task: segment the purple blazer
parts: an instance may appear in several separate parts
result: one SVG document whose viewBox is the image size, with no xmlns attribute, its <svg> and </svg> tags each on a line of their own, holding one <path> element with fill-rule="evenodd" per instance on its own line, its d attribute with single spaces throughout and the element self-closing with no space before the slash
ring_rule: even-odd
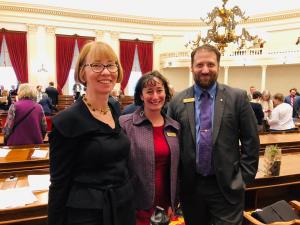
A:
<svg viewBox="0 0 300 225">
<path fill-rule="evenodd" d="M 123 128 L 131 142 L 129 166 L 133 181 L 133 185 L 135 189 L 135 203 L 137 209 L 149 209 L 153 207 L 155 194 L 155 164 L 154 145 L 152 124 L 150 122 L 145 116 L 142 108 L 138 108 L 134 113 L 121 116 L 119 120 L 122 128 Z M 170 167 L 170 193 L 171 205 L 174 209 L 177 199 L 178 185 L 177 175 L 179 160 L 179 152 L 180 150 L 179 143 L 180 124 L 166 115 L 164 115 L 165 122 L 164 127 L 164 133 L 171 152 Z"/>
</svg>

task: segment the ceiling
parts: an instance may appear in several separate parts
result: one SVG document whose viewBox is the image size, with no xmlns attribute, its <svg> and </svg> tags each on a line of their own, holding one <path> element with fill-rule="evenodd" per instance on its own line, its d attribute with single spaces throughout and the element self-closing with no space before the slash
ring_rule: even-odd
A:
<svg viewBox="0 0 300 225">
<path fill-rule="evenodd" d="M 100 12 L 107 13 L 127 15 L 159 18 L 178 19 L 200 19 L 200 17 L 206 17 L 207 12 L 209 12 L 216 6 L 221 6 L 222 2 L 221 0 L 186 0 L 182 1 L 166 0 L 83 0 L 85 1 L 77 0 L 20 0 L 6 0 L 3 2 L 24 3 L 45 6 L 60 7 L 70 9 L 76 9 Z M 226 6 L 230 8 L 237 5 L 244 11 L 246 12 L 246 16 L 252 16 L 290 10 L 300 10 L 299 0 L 229 0 Z"/>
</svg>

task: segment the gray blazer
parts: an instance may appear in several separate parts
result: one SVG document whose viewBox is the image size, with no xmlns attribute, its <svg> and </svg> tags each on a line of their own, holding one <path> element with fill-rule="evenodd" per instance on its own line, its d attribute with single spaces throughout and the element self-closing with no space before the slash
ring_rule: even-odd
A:
<svg viewBox="0 0 300 225">
<path fill-rule="evenodd" d="M 212 162 L 217 181 L 222 192 L 225 198 L 233 204 L 237 203 L 243 196 L 246 184 L 252 181 L 255 177 L 258 165 L 259 141 L 256 124 L 255 116 L 249 102 L 246 92 L 239 89 L 232 88 L 218 83 L 214 109 L 213 128 L 213 143 Z M 194 89 L 191 87 L 176 95 L 170 103 L 168 114 L 181 124 L 181 146 L 180 189 L 182 195 L 193 195 L 195 186 L 196 168 L 196 137 L 195 118 Z M 240 139 L 241 147 L 238 144 Z"/>
<path fill-rule="evenodd" d="M 119 119 L 121 127 L 122 127 L 130 140 L 131 144 L 129 168 L 132 173 L 133 181 L 133 185 L 135 189 L 135 201 L 137 209 L 149 209 L 154 206 L 155 186 L 155 161 L 154 148 L 153 131 L 151 123 L 145 116 L 142 108 L 138 108 L 134 113 L 121 116 Z M 175 121 L 166 115 L 165 116 L 164 133 L 171 152 L 170 165 L 170 193 L 171 205 L 174 209 L 177 199 L 177 188 L 178 184 L 177 179 L 177 174 L 179 159 L 179 137 L 180 127 L 179 123 Z"/>
</svg>

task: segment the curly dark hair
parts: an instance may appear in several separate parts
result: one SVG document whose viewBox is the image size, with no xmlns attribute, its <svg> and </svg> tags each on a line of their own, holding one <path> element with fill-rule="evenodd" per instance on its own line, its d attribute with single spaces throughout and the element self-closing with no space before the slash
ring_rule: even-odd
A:
<svg viewBox="0 0 300 225">
<path fill-rule="evenodd" d="M 170 101 L 171 97 L 171 94 L 168 82 L 167 80 L 162 74 L 155 70 L 152 71 L 147 73 L 146 73 L 139 79 L 137 83 L 135 88 L 134 99 L 135 105 L 137 105 L 142 106 L 144 103 L 142 99 L 141 98 L 143 88 L 144 88 L 149 84 L 155 83 L 157 82 L 153 79 L 156 78 L 163 82 L 162 83 L 164 87 L 166 95 L 165 103 Z"/>
</svg>

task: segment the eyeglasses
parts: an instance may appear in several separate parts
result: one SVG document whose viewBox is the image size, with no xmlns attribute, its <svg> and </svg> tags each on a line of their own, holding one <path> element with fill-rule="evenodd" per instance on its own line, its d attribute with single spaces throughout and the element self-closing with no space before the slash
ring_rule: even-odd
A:
<svg viewBox="0 0 300 225">
<path fill-rule="evenodd" d="M 98 63 L 92 63 L 90 64 L 86 64 L 82 66 L 86 67 L 84 66 L 89 66 L 92 70 L 92 71 L 96 73 L 100 73 L 106 68 L 109 72 L 114 73 L 118 71 L 118 66 L 115 64 L 111 64 L 105 65 Z"/>
</svg>

